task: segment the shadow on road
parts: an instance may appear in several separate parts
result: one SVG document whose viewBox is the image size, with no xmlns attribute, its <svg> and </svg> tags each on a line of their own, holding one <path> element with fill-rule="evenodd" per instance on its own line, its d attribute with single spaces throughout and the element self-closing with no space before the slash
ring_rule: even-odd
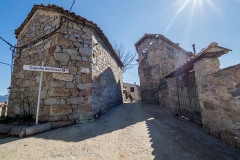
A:
<svg viewBox="0 0 240 160">
<path fill-rule="evenodd" d="M 154 149 L 152 153 L 155 157 L 156 160 L 163 159 L 173 159 L 184 160 L 188 159 L 195 160 L 195 159 L 200 160 L 204 159 L 205 160 L 216 160 L 214 159 L 223 160 L 240 160 L 240 150 L 234 149 L 229 146 L 225 144 L 215 137 L 206 133 L 200 125 L 190 121 L 176 118 L 170 115 L 164 114 L 167 112 L 165 108 L 162 108 L 162 112 L 160 111 L 154 114 L 152 119 L 146 121 L 147 126 L 151 140 L 152 144 L 152 148 Z"/>
</svg>

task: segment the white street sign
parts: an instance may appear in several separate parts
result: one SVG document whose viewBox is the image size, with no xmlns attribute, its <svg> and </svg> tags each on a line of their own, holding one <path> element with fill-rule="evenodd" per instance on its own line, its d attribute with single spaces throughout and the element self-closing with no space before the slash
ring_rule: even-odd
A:
<svg viewBox="0 0 240 160">
<path fill-rule="evenodd" d="M 42 82 L 43 72 L 53 72 L 64 73 L 68 73 L 69 71 L 69 69 L 63 68 L 47 67 L 44 66 L 44 62 L 42 60 L 42 66 L 25 65 L 23 66 L 23 70 L 36 71 L 40 71 L 40 77 L 39 88 L 38 99 L 36 113 L 36 126 L 38 123 L 39 110 L 40 104 L 41 93 L 42 87 Z"/>
<path fill-rule="evenodd" d="M 23 70 L 35 71 L 46 72 L 53 72 L 64 73 L 68 73 L 69 71 L 69 69 L 65 68 L 57 68 L 53 67 L 39 66 L 28 65 L 24 65 L 23 68 Z"/>
</svg>

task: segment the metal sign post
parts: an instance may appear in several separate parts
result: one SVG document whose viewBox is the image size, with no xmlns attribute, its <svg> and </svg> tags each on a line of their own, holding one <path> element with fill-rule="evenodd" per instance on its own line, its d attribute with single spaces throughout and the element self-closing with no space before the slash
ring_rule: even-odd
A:
<svg viewBox="0 0 240 160">
<path fill-rule="evenodd" d="M 42 83 L 43 71 L 41 71 L 40 74 L 39 90 L 38 97 L 37 107 L 36 116 L 36 126 L 38 123 L 39 112 L 40 100 L 42 87 Z M 44 66 L 44 62 L 42 60 L 42 66 Z"/>
<path fill-rule="evenodd" d="M 39 112 L 40 104 L 41 93 L 42 87 L 42 82 L 43 72 L 49 72 L 64 73 L 68 73 L 69 71 L 69 69 L 63 68 L 48 67 L 44 67 L 44 63 L 43 60 L 41 66 L 25 65 L 23 66 L 23 70 L 36 71 L 40 71 L 40 78 L 39 87 L 38 100 L 37 104 L 36 119 L 36 126 L 38 123 Z"/>
</svg>

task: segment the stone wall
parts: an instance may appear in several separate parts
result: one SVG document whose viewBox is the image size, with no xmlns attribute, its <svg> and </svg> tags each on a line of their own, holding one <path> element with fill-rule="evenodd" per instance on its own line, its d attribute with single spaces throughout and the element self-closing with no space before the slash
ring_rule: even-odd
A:
<svg viewBox="0 0 240 160">
<path fill-rule="evenodd" d="M 173 77 L 166 79 L 166 85 L 168 86 L 159 90 L 159 104 L 162 106 L 170 109 L 173 115 L 180 115 L 179 105 L 178 94 L 177 88 L 176 77 Z"/>
<path fill-rule="evenodd" d="M 51 12 L 46 13 L 40 10 L 34 14 L 32 18 L 24 28 L 22 32 L 18 36 L 18 41 L 17 46 L 22 48 L 17 49 L 16 55 L 14 63 L 14 68 L 12 76 L 11 86 L 11 90 L 9 98 L 9 114 L 34 114 L 36 113 L 35 109 L 37 104 L 38 89 L 40 73 L 38 72 L 23 71 L 23 65 L 41 65 L 41 61 L 44 60 L 46 66 L 58 67 L 53 64 L 54 60 L 53 55 L 55 52 L 57 40 L 57 34 L 47 38 L 48 39 L 38 41 L 35 43 L 27 46 L 32 42 L 48 34 L 48 30 L 52 30 L 60 25 L 60 16 L 55 13 Z M 45 82 L 49 82 L 48 85 L 57 86 L 58 81 L 52 83 L 52 74 L 46 73 L 44 75 L 42 96 L 41 105 L 42 103 L 40 115 L 45 115 L 45 114 L 49 115 L 49 110 L 43 108 L 44 103 L 44 99 L 49 98 L 47 93 L 48 93 Z M 64 85 L 61 81 L 62 87 Z M 45 102 L 48 104 L 49 100 Z M 59 102 L 61 101 L 59 97 Z"/>
<path fill-rule="evenodd" d="M 143 102 L 159 104 L 159 87 L 161 78 L 168 73 L 180 65 L 184 62 L 189 58 L 187 52 L 182 49 L 175 44 L 168 43 L 160 38 L 150 36 L 145 38 L 135 47 L 137 47 L 139 64 L 139 72 L 140 80 L 141 94 L 142 100 Z M 171 53 L 168 52 L 170 51 Z"/>
<path fill-rule="evenodd" d="M 83 24 L 72 21 L 71 18 L 64 17 L 59 13 L 43 10 L 37 10 L 18 36 L 18 47 L 25 46 L 17 51 L 11 85 L 11 92 L 9 98 L 9 108 L 14 109 L 15 114 L 23 114 L 26 112 L 34 115 L 37 102 L 39 76 L 39 72 L 26 71 L 22 70 L 23 65 L 41 65 L 41 61 L 45 61 L 45 66 L 69 68 L 69 74 L 51 73 L 44 73 L 40 111 L 40 120 L 47 121 L 74 120 L 81 122 L 91 120 L 96 118 L 110 108 L 122 103 L 121 89 L 122 83 L 122 72 L 121 68 L 112 54 L 97 35 L 95 31 L 89 27 L 83 25 Z M 27 46 L 25 45 L 44 36 L 48 37 Z M 97 42 L 99 46 L 93 46 Z"/>
<path fill-rule="evenodd" d="M 93 63 L 92 74 L 94 86 L 93 85 L 92 105 L 93 103 L 94 112 L 96 112 L 100 114 L 103 114 L 110 109 L 122 103 L 123 103 L 122 92 L 123 83 L 122 78 L 122 70 L 116 62 L 115 58 L 111 55 L 105 46 L 100 44 L 103 44 L 100 38 L 94 35 L 93 40 L 93 44 L 98 44 L 93 48 L 94 52 L 93 59 Z"/>
<path fill-rule="evenodd" d="M 171 109 L 174 115 L 178 115 L 179 114 L 202 124 L 205 129 L 216 136 L 235 147 L 240 148 L 240 64 L 220 70 L 220 63 L 218 57 L 229 52 L 231 50 L 217 45 L 217 43 L 213 42 L 199 54 L 180 67 L 171 72 L 165 76 L 166 80 L 161 80 L 159 93 L 160 103 L 161 105 Z M 177 88 L 176 80 L 186 76 L 190 76 L 191 73 L 191 76 L 184 80 L 180 80 Z M 184 87 L 189 91 L 185 92 L 179 92 L 178 87 Z M 181 102 L 181 109 L 182 113 L 180 113 L 179 103 Z M 195 84 L 193 77 L 193 72 L 195 77 Z M 196 93 L 194 87 L 198 88 Z M 187 109 L 187 113 L 182 109 Z M 167 81 L 167 88 L 165 84 Z"/>
<path fill-rule="evenodd" d="M 219 62 L 217 58 L 208 59 L 204 59 L 198 62 L 194 66 L 194 70 L 196 70 L 196 81 L 198 86 L 199 98 L 202 111 L 202 122 L 205 129 L 209 132 L 213 134 L 234 146 L 240 148 L 240 86 L 240 64 L 233 66 L 220 70 L 219 67 Z"/>
</svg>

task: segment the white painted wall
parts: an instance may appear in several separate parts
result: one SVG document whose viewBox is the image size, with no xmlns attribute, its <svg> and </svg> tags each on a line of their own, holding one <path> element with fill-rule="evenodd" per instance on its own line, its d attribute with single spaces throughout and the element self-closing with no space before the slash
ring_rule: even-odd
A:
<svg viewBox="0 0 240 160">
<path fill-rule="evenodd" d="M 126 88 L 130 93 L 134 99 L 136 101 L 140 101 L 141 100 L 140 95 L 140 87 L 139 86 L 135 84 L 123 83 L 124 86 L 126 86 Z M 131 87 L 133 87 L 134 88 L 134 92 L 131 92 Z"/>
</svg>

